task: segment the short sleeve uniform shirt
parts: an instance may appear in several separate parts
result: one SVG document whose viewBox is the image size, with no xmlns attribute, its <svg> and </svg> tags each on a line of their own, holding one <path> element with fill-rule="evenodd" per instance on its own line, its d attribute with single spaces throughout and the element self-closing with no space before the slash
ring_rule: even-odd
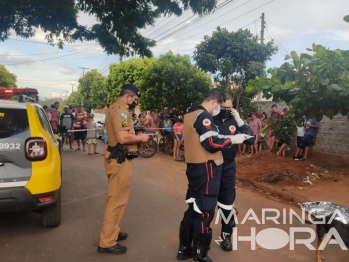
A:
<svg viewBox="0 0 349 262">
<path fill-rule="evenodd" d="M 107 112 L 106 120 L 105 125 L 107 133 L 108 139 L 108 146 L 115 146 L 118 142 L 116 139 L 115 132 L 126 131 L 130 134 L 136 134 L 134 129 L 131 115 L 128 110 L 128 105 L 122 101 L 119 97 L 110 107 Z M 137 143 L 132 145 L 123 145 L 129 149 L 129 152 L 137 152 Z"/>
</svg>

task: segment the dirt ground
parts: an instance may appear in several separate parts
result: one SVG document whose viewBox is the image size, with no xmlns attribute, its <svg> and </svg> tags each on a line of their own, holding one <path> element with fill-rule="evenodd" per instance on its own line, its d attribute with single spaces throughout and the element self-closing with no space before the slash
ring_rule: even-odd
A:
<svg viewBox="0 0 349 262">
<path fill-rule="evenodd" d="M 294 187 L 300 189 L 305 189 L 314 185 L 326 185 L 328 191 L 332 189 L 327 187 L 334 184 L 333 189 L 335 191 L 335 183 L 328 183 L 331 182 L 336 182 L 340 181 L 349 175 L 349 168 L 341 165 L 327 163 L 325 159 L 316 162 L 309 159 L 305 161 L 297 161 L 290 157 L 279 157 L 275 154 L 267 150 L 251 156 L 246 156 L 237 155 L 236 159 L 237 167 L 237 178 L 253 181 L 265 183 L 282 190 L 286 187 Z"/>
</svg>

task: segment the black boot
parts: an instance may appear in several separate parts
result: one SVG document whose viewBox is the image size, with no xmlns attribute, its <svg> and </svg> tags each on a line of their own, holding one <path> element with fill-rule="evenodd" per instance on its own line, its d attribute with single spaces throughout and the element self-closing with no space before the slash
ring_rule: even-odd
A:
<svg viewBox="0 0 349 262">
<path fill-rule="evenodd" d="M 232 251 L 232 245 L 231 238 L 233 230 L 233 229 L 235 226 L 235 222 L 234 217 L 232 217 L 229 222 L 228 224 L 225 224 L 222 218 L 221 224 L 222 222 L 222 229 L 221 234 L 222 240 L 223 240 L 221 245 L 223 250 L 226 251 Z"/>
<path fill-rule="evenodd" d="M 208 254 L 208 248 L 211 242 L 212 238 L 212 231 L 210 228 L 210 231 L 208 233 L 200 234 L 193 233 L 193 242 L 194 254 L 194 258 L 193 262 L 214 262 L 208 257 L 207 252 Z"/>
<path fill-rule="evenodd" d="M 179 236 L 180 242 L 177 257 L 178 260 L 185 260 L 191 258 L 193 258 L 194 255 L 192 245 L 192 227 L 190 226 L 180 226 Z"/>
</svg>

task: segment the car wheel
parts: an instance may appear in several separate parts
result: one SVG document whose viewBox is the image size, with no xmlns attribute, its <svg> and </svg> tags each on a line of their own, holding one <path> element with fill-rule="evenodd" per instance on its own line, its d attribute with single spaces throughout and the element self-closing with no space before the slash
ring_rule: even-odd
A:
<svg viewBox="0 0 349 262">
<path fill-rule="evenodd" d="M 61 222 L 61 193 L 59 190 L 59 193 L 57 201 L 52 205 L 46 208 L 42 209 L 42 226 L 45 227 L 54 227 L 58 226 Z"/>
</svg>

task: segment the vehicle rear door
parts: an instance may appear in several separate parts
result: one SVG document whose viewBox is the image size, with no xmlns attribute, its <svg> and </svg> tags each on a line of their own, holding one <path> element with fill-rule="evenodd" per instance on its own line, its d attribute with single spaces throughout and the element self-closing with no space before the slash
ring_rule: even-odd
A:
<svg viewBox="0 0 349 262">
<path fill-rule="evenodd" d="M 29 121 L 28 120 L 27 111 L 25 108 L 7 107 L 0 104 L 0 188 L 17 187 L 25 186 L 30 178 L 32 173 L 32 165 L 30 161 L 28 161 L 25 155 L 25 145 L 26 139 L 30 137 Z"/>
</svg>

